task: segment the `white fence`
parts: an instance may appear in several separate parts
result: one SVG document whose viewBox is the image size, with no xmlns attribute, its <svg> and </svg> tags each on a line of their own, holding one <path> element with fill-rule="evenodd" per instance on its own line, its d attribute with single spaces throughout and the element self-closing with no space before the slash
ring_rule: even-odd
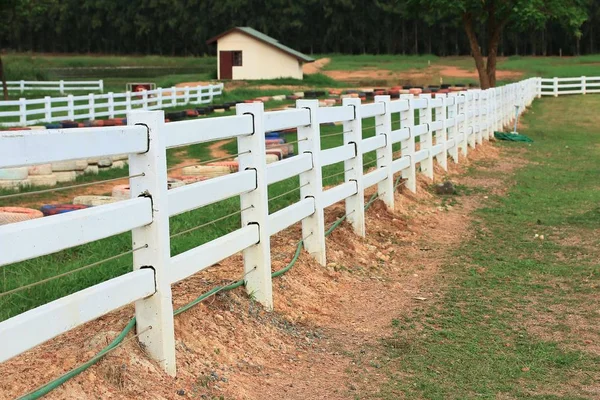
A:
<svg viewBox="0 0 600 400">
<path fill-rule="evenodd" d="M 187 87 L 158 88 L 154 90 L 135 92 L 96 94 L 91 94 L 78 96 L 70 95 L 58 98 L 48 97 L 37 99 L 22 99 L 11 101 L 0 101 L 0 125 L 9 126 L 22 126 L 40 123 L 50 123 L 65 120 L 91 120 L 104 117 L 113 118 L 118 115 L 124 115 L 136 108 L 147 110 L 153 110 L 189 104 L 204 104 L 212 102 L 214 97 L 222 94 L 223 84 L 217 84 L 194 87 Z"/>
<path fill-rule="evenodd" d="M 600 77 L 589 77 L 581 76 L 583 77 L 565 78 L 538 78 L 540 81 L 540 88 L 539 89 L 540 95 L 547 95 L 556 97 L 560 95 L 575 94 L 585 94 L 600 93 Z"/>
<path fill-rule="evenodd" d="M 9 91 L 20 91 L 20 93 L 24 93 L 26 91 L 57 91 L 64 95 L 65 92 L 80 91 L 98 91 L 102 93 L 104 89 L 104 85 L 103 80 L 93 81 L 66 81 L 62 80 L 56 81 L 29 81 L 22 80 L 18 81 L 7 81 L 7 87 Z"/>
<path fill-rule="evenodd" d="M 492 137 L 494 131 L 508 125 L 514 117 L 515 104 L 522 113 L 539 93 L 539 80 L 534 78 L 487 90 L 472 90 L 446 95 L 403 96 L 392 102 L 389 96 L 376 96 L 373 104 L 363 104 L 356 98 L 344 98 L 342 106 L 321 108 L 316 100 L 298 100 L 295 109 L 265 112 L 262 103 L 237 104 L 237 115 L 164 124 L 164 112 L 138 111 L 128 114 L 128 126 L 69 130 L 5 132 L 0 135 L 0 168 L 129 153 L 131 199 L 116 203 L 24 222 L 0 226 L 0 267 L 45 255 L 132 230 L 134 255 L 133 271 L 0 322 L 0 363 L 75 327 L 135 301 L 138 334 L 148 353 L 170 374 L 175 375 L 175 347 L 171 285 L 207 268 L 236 253 L 243 252 L 245 289 L 269 310 L 273 307 L 271 272 L 270 237 L 295 223 L 302 223 L 305 250 L 322 265 L 326 265 L 324 209 L 344 200 L 347 218 L 357 235 L 365 236 L 364 190 L 374 186 L 387 207 L 394 209 L 394 175 L 401 174 L 410 190 L 416 191 L 416 171 L 433 178 L 434 161 L 446 169 L 449 156 L 455 163 L 472 148 Z M 238 138 L 239 172 L 167 191 L 166 149 L 228 138 Z M 242 226 L 231 233 L 175 256 L 170 255 L 169 217 L 237 196 L 240 198 Z M 267 165 L 265 153 L 265 132 L 297 127 L 299 155 Z M 268 212 L 268 185 L 296 176 L 300 176 L 300 194 L 297 202 L 274 213 Z M 343 123 L 343 146 L 321 149 L 320 125 L 333 122 Z M 344 183 L 331 188 L 323 188 L 321 167 L 342 162 L 344 166 Z M 375 117 L 376 136 L 362 139 L 362 119 Z M 363 153 L 377 152 L 376 168 L 363 173 Z M 392 116 L 400 118 L 400 127 L 392 130 Z M 400 155 L 395 158 L 391 147 L 400 143 Z"/>
</svg>

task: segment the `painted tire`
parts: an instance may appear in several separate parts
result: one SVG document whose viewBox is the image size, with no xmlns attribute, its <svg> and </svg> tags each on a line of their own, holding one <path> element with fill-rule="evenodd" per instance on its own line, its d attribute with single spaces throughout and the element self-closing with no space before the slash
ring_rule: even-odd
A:
<svg viewBox="0 0 600 400">
<path fill-rule="evenodd" d="M 56 186 L 57 182 L 58 182 L 57 177 L 55 174 L 49 174 L 45 175 L 32 175 L 28 178 L 32 186 L 46 186 L 51 187 Z"/>
<path fill-rule="evenodd" d="M 73 203 L 75 205 L 98 206 L 102 205 L 109 204 L 120 201 L 121 200 L 110 196 L 84 195 L 82 196 L 78 196 L 74 198 Z"/>
<path fill-rule="evenodd" d="M 6 168 L 0 169 L 0 180 L 22 180 L 28 177 L 28 167 L 18 167 L 16 168 Z"/>
<path fill-rule="evenodd" d="M 52 171 L 56 172 L 75 171 L 79 169 L 83 169 L 88 166 L 87 165 L 87 161 L 84 161 L 85 165 L 86 166 L 82 168 L 78 168 L 77 161 L 59 161 L 61 162 L 52 163 Z M 81 166 L 81 164 L 78 165 Z"/>
<path fill-rule="evenodd" d="M 119 155 L 111 156 L 112 161 L 127 161 L 129 157 L 128 158 L 128 154 L 121 154 Z"/>
<path fill-rule="evenodd" d="M 239 162 L 237 161 L 222 161 L 220 162 L 216 162 L 208 164 L 210 166 L 224 166 L 229 168 L 231 173 L 240 171 L 239 170 Z"/>
<path fill-rule="evenodd" d="M 182 169 L 182 175 L 198 176 L 211 177 L 216 177 L 226 175 L 230 173 L 229 167 L 221 166 L 210 166 L 192 166 L 186 167 Z"/>
<path fill-rule="evenodd" d="M 278 161 L 279 160 L 283 159 L 283 152 L 279 149 L 267 149 L 266 152 L 267 155 L 274 155 L 278 157 Z"/>
<path fill-rule="evenodd" d="M 24 179 L 22 180 L 0 180 L 0 189 L 16 190 L 21 188 L 30 186 L 32 182 L 28 179 Z"/>
<path fill-rule="evenodd" d="M 26 208 L 16 207 L 0 207 L 0 225 L 2 225 L 24 221 L 43 217 L 44 216 L 42 212 L 38 210 Z"/>
<path fill-rule="evenodd" d="M 278 145 L 267 145 L 266 148 L 268 150 L 274 149 L 279 150 L 281 150 L 283 158 L 289 154 L 289 149 L 287 144 L 280 144 Z"/>
<path fill-rule="evenodd" d="M 268 164 L 273 163 L 279 161 L 279 157 L 277 155 L 271 154 L 266 154 L 266 163 Z"/>
<path fill-rule="evenodd" d="M 285 143 L 285 140 L 281 138 L 276 138 L 272 139 L 266 139 L 265 142 L 266 145 L 275 145 Z"/>
<path fill-rule="evenodd" d="M 169 179 L 175 179 L 181 181 L 186 185 L 206 180 L 207 179 L 206 177 L 198 176 L 181 175 L 177 175 Z"/>
<path fill-rule="evenodd" d="M 76 172 L 74 171 L 64 171 L 62 172 L 55 172 L 54 175 L 56 176 L 57 180 L 58 183 L 71 182 L 75 181 L 77 176 Z"/>
<path fill-rule="evenodd" d="M 112 159 L 108 158 L 104 159 L 99 159 L 97 162 L 98 167 L 109 167 L 113 164 Z"/>
<path fill-rule="evenodd" d="M 88 208 L 90 207 L 85 205 L 63 204 L 52 204 L 50 205 L 45 205 L 40 208 L 40 210 L 43 214 L 45 216 L 55 215 Z"/>
<path fill-rule="evenodd" d="M 99 169 L 98 165 L 88 165 L 88 167 L 82 172 L 85 174 L 92 174 L 96 175 L 99 173 Z"/>
<path fill-rule="evenodd" d="M 168 178 L 167 181 L 167 188 L 168 190 L 184 186 L 187 184 L 183 181 L 178 179 L 172 178 Z"/>
<path fill-rule="evenodd" d="M 52 169 L 52 164 L 41 164 L 39 165 L 31 166 L 28 168 L 28 172 L 30 176 L 37 175 L 48 175 L 52 174 L 53 170 Z"/>
<path fill-rule="evenodd" d="M 79 127 L 79 123 L 72 121 L 62 121 L 60 124 L 62 128 L 66 129 L 71 128 L 77 128 Z"/>
<path fill-rule="evenodd" d="M 111 168 L 116 169 L 120 168 L 121 169 L 126 167 L 127 165 L 128 164 L 124 161 L 114 161 L 112 164 Z"/>
<path fill-rule="evenodd" d="M 129 184 L 124 184 L 120 185 L 117 185 L 113 187 L 112 192 L 112 197 L 122 199 L 130 199 L 131 197 L 131 193 Z"/>
</svg>

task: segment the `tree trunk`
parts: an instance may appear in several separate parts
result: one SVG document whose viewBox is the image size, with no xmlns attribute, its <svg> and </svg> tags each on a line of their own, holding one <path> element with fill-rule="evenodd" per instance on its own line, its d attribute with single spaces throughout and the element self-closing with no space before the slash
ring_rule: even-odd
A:
<svg viewBox="0 0 600 400">
<path fill-rule="evenodd" d="M 466 12 L 463 16 L 463 23 L 467 37 L 468 37 L 472 55 L 475 61 L 476 67 L 479 75 L 480 85 L 482 89 L 488 89 L 490 86 L 489 78 L 485 67 L 483 58 L 475 31 L 473 26 L 472 15 Z"/>
<path fill-rule="evenodd" d="M 488 47 L 488 53 L 486 71 L 490 87 L 496 87 L 496 74 L 497 54 L 500 38 L 501 31 L 502 27 L 498 25 L 494 25 L 488 32 L 489 36 Z"/>
<path fill-rule="evenodd" d="M 419 54 L 418 41 L 418 25 L 417 21 L 414 21 L 415 31 L 415 54 L 417 55 Z"/>
<path fill-rule="evenodd" d="M 8 100 L 8 90 L 7 86 L 6 79 L 4 72 L 3 64 L 2 59 L 0 54 L 0 78 L 2 82 L 3 94 L 3 96 L 4 100 Z"/>
</svg>

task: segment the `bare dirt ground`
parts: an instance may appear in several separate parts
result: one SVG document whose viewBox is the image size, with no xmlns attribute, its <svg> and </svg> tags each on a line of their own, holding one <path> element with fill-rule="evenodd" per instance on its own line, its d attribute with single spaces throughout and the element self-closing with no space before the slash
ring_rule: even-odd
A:
<svg viewBox="0 0 600 400">
<path fill-rule="evenodd" d="M 328 264 L 323 268 L 304 253 L 291 271 L 274 281 L 275 311 L 269 313 L 249 299 L 242 288 L 212 297 L 175 319 L 178 377 L 171 378 L 145 357 L 143 350 L 134 338 L 115 350 L 99 363 L 51 393 L 49 399 L 105 398 L 118 399 L 147 398 L 159 399 L 223 397 L 229 399 L 342 399 L 374 396 L 379 382 L 363 382 L 362 374 L 371 367 L 353 365 L 351 355 L 366 344 L 372 344 L 391 331 L 391 320 L 403 310 L 418 306 L 439 295 L 441 288 L 432 286 L 442 264 L 452 262 L 451 252 L 469 233 L 470 213 L 486 201 L 476 195 L 458 198 L 456 206 L 442 206 L 441 200 L 427 189 L 431 183 L 421 176 L 417 195 L 402 190 L 396 194 L 396 209 L 391 213 L 377 200 L 367 212 L 367 238 L 357 237 L 345 222 L 327 240 Z M 0 398 L 12 398 L 27 392 L 65 372 L 88 359 L 115 337 L 133 314 L 133 307 L 126 307 L 50 341 L 0 366 Z M 213 287 L 240 278 L 242 269 L 242 256 L 236 255 L 174 286 L 173 293 L 175 307 L 181 306 Z M 487 143 L 470 152 L 469 158 L 446 174 L 459 184 L 464 181 L 460 175 L 473 160 L 495 161 L 488 168 L 502 168 L 508 173 L 519 164 Z M 300 226 L 294 226 L 272 237 L 273 270 L 281 269 L 289 262 L 301 234 Z M 337 204 L 327 210 L 326 217 L 328 223 L 343 215 L 343 204 Z M 486 183 L 470 180 L 468 184 L 475 185 Z M 503 186 L 505 182 L 497 181 L 494 185 Z"/>
<path fill-rule="evenodd" d="M 322 58 L 310 63 L 304 64 L 303 67 L 303 73 L 306 74 L 312 74 L 317 73 L 327 64 L 331 61 L 330 58 Z"/>
<path fill-rule="evenodd" d="M 402 71 L 393 71 L 382 69 L 376 69 L 368 68 L 356 71 L 349 71 L 337 70 L 323 71 L 324 74 L 336 80 L 351 82 L 358 82 L 379 81 L 408 83 L 418 85 L 424 85 L 436 83 L 440 83 L 445 78 L 466 78 L 474 80 L 478 80 L 478 75 L 476 70 L 467 70 L 454 66 L 443 66 L 435 65 L 425 69 Z M 521 77 L 523 74 L 517 71 L 497 71 L 497 79 L 515 79 Z"/>
</svg>

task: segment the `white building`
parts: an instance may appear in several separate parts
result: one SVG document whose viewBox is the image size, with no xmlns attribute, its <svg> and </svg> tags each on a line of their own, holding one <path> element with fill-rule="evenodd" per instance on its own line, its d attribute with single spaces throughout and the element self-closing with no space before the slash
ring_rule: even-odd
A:
<svg viewBox="0 0 600 400">
<path fill-rule="evenodd" d="M 259 79 L 290 78 L 303 79 L 302 65 L 315 60 L 280 43 L 275 39 L 270 37 L 249 27 L 235 27 L 208 40 L 207 44 L 217 42 L 218 66 L 218 79 L 248 80 Z"/>
</svg>

